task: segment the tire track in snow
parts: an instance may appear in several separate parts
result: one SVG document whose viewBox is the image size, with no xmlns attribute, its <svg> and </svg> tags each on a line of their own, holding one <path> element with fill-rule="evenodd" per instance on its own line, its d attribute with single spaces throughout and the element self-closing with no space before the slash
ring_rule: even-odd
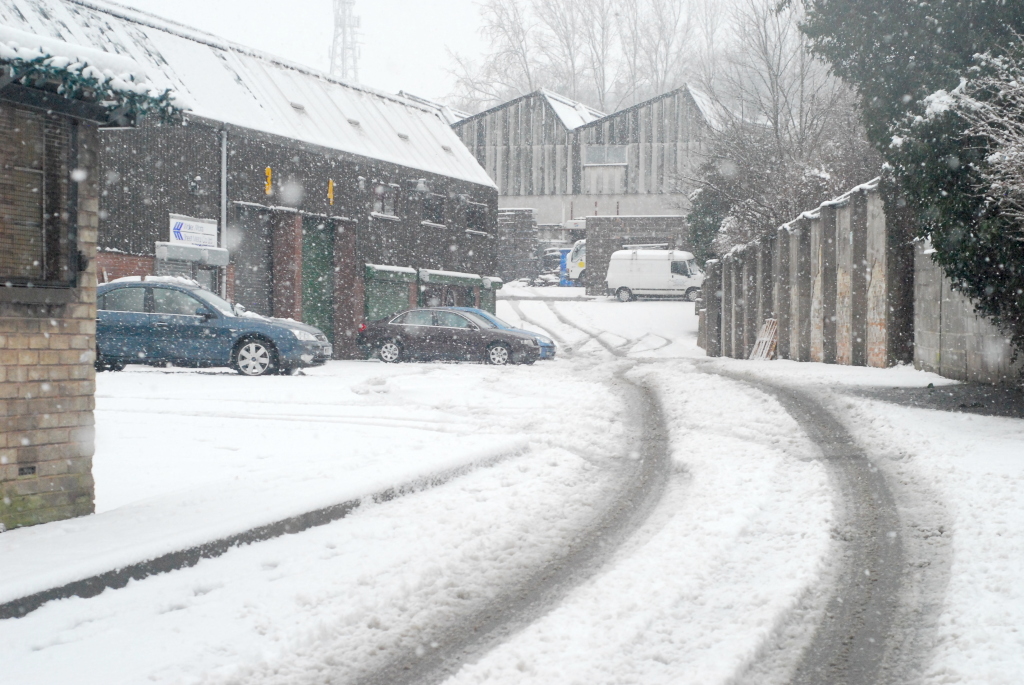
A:
<svg viewBox="0 0 1024 685">
<path fill-rule="evenodd" d="M 795 641 L 800 654 L 777 654 L 778 650 L 765 650 L 767 654 L 736 682 L 763 682 L 764 674 L 784 668 L 790 671 L 789 685 L 895 685 L 908 682 L 919 667 L 920 655 L 905 649 L 916 607 L 906 605 L 905 550 L 900 536 L 901 522 L 894 495 L 884 476 L 841 423 L 811 391 L 764 381 L 744 373 L 700 368 L 704 371 L 749 384 L 776 398 L 820 450 L 841 499 L 842 523 L 832 532 L 841 547 L 833 587 L 821 589 L 826 598 L 823 612 L 809 639 Z M 796 613 L 793 620 L 797 622 L 806 614 Z"/>
<path fill-rule="evenodd" d="M 662 410 L 653 392 L 626 379 L 622 370 L 614 381 L 617 396 L 624 396 L 633 438 L 625 443 L 637 446 L 633 454 L 624 456 L 623 462 L 633 465 L 622 475 L 623 486 L 590 528 L 565 543 L 564 554 L 552 559 L 514 587 L 506 588 L 485 606 L 456 626 L 451 626 L 432 641 L 432 650 L 422 654 L 410 654 L 358 679 L 359 685 L 428 685 L 442 682 L 467 663 L 489 651 L 557 606 L 570 591 L 592 577 L 624 542 L 645 522 L 663 495 L 670 473 L 667 431 Z"/>
<path fill-rule="evenodd" d="M 775 397 L 818 447 L 842 498 L 843 526 L 833 534 L 845 543 L 835 586 L 827 591 L 828 598 L 822 618 L 809 642 L 796 643 L 802 654 L 773 654 L 750 666 L 737 682 L 759 670 L 761 675 L 782 669 L 790 670 L 789 685 L 903 685 L 919 667 L 923 657 L 913 648 L 913 620 L 920 610 L 905 599 L 918 593 L 905 592 L 905 553 L 900 535 L 901 523 L 894 496 L 883 475 L 842 424 L 812 393 L 785 385 L 768 383 L 746 374 L 700 368 L 753 386 Z M 562 323 L 591 334 L 564 316 L 549 302 L 549 306 Z M 598 342 L 619 358 L 627 354 L 597 337 Z M 806 614 L 794 613 L 797 621 Z"/>
</svg>

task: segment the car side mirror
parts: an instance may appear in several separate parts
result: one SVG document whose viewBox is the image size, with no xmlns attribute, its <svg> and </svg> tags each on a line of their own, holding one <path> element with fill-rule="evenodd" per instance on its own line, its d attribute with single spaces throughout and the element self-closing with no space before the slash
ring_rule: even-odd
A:
<svg viewBox="0 0 1024 685">
<path fill-rule="evenodd" d="M 198 307 L 195 313 L 195 315 L 200 317 L 207 321 L 214 317 L 211 311 L 204 307 Z"/>
<path fill-rule="evenodd" d="M 480 329 L 481 328 L 477 325 L 473 323 L 470 323 L 470 329 L 475 331 L 479 331 Z"/>
</svg>

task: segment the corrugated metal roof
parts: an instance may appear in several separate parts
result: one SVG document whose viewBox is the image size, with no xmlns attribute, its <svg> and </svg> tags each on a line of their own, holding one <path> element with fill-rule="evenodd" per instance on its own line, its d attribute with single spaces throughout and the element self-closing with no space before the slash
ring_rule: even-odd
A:
<svg viewBox="0 0 1024 685">
<path fill-rule="evenodd" d="M 317 145 L 493 187 L 493 182 L 451 128 L 432 109 L 395 96 L 334 80 L 324 74 L 141 12 L 105 2 L 78 0 L 0 0 L 0 23 L 27 32 L 128 57 L 143 66 L 151 83 L 158 88 L 170 88 L 181 96 L 180 102 L 198 116 Z"/>
<path fill-rule="evenodd" d="M 569 99 L 556 93 L 542 89 L 540 93 L 547 101 L 566 129 L 570 131 L 604 117 L 605 114 L 578 102 Z"/>
</svg>

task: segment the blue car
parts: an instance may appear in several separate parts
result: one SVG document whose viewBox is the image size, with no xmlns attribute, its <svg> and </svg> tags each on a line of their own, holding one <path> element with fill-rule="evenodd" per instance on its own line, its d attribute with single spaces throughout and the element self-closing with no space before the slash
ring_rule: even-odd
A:
<svg viewBox="0 0 1024 685">
<path fill-rule="evenodd" d="M 100 371 L 120 371 L 128 364 L 167 365 L 194 367 L 231 367 L 247 377 L 289 372 L 294 369 L 322 365 L 332 357 L 333 350 L 326 336 L 318 329 L 295 321 L 267 318 L 235 308 L 217 295 L 186 279 L 170 277 L 152 277 L 145 279 L 123 279 L 99 286 L 97 294 L 97 347 L 96 368 Z"/>
<path fill-rule="evenodd" d="M 556 344 L 548 337 L 534 332 L 516 328 L 498 318 L 492 314 L 482 309 L 469 307 L 445 307 L 442 309 L 470 312 L 481 318 L 492 323 L 496 328 L 526 334 L 532 336 L 537 342 L 539 347 L 540 353 L 539 359 L 554 359 L 556 355 Z"/>
</svg>

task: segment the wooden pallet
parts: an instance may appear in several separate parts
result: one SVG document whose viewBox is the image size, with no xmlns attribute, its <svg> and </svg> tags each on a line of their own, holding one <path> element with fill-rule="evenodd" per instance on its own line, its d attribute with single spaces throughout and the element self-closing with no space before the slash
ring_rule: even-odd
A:
<svg viewBox="0 0 1024 685">
<path fill-rule="evenodd" d="M 761 361 L 770 360 L 774 358 L 778 341 L 778 322 L 774 319 L 766 319 L 761 329 L 749 357 L 750 360 Z"/>
</svg>

